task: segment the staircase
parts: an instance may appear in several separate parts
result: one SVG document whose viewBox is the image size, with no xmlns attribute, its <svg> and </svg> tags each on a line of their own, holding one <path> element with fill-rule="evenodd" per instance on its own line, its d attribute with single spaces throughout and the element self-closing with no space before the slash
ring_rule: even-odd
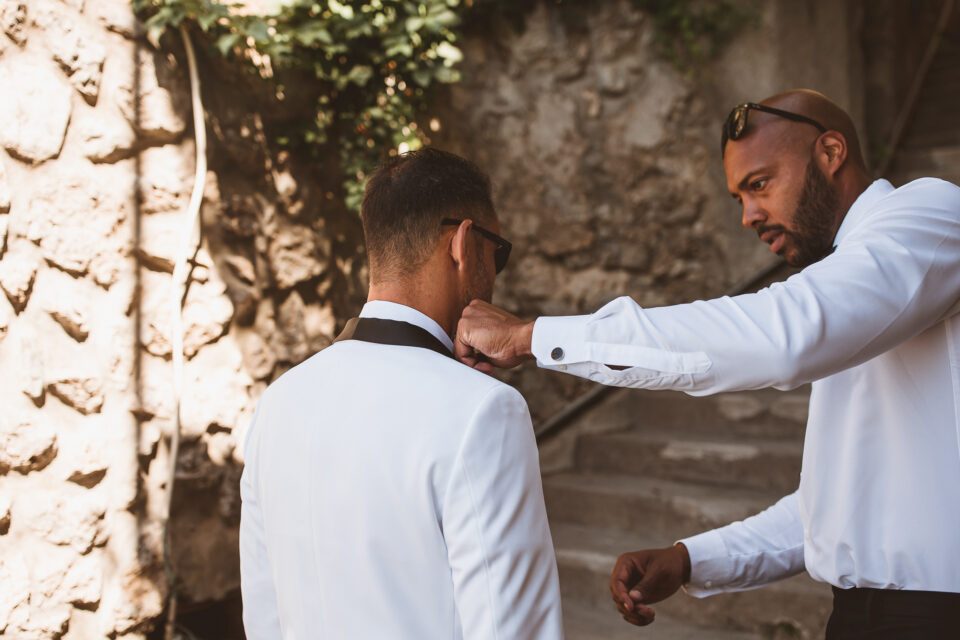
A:
<svg viewBox="0 0 960 640">
<path fill-rule="evenodd" d="M 796 489 L 799 477 L 808 390 L 787 393 L 768 391 L 694 398 L 679 393 L 618 390 L 581 419 L 591 421 L 591 433 L 578 437 L 573 469 L 544 476 L 544 491 L 557 554 L 568 640 L 591 640 L 647 637 L 674 640 L 728 640 L 804 638 L 821 638 L 832 600 L 829 588 L 800 575 L 760 590 L 697 599 L 680 593 L 657 606 L 657 620 L 643 631 L 622 621 L 609 598 L 608 579 L 617 555 L 626 551 L 666 546 L 680 538 L 750 516 Z"/>
</svg>

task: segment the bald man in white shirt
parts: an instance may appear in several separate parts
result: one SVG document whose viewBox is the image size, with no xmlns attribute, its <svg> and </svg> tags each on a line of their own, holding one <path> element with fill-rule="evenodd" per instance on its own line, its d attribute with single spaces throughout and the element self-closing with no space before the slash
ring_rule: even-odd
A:
<svg viewBox="0 0 960 640">
<path fill-rule="evenodd" d="M 361 213 L 370 264 L 369 302 L 332 345 L 283 375 L 265 391 L 246 439 L 240 534 L 243 617 L 247 640 L 310 639 L 488 640 L 493 638 L 555 640 L 563 637 L 557 569 L 544 504 L 536 446 L 526 402 L 516 390 L 455 360 L 452 336 L 464 306 L 472 299 L 491 299 L 495 275 L 505 266 L 511 245 L 500 237 L 488 179 L 474 165 L 452 154 L 426 149 L 393 159 L 370 178 Z"/>
<path fill-rule="evenodd" d="M 457 353 L 484 370 L 536 358 L 538 365 L 611 385 L 685 391 L 693 395 L 771 387 L 786 389 L 813 382 L 799 490 L 762 513 L 664 548 L 622 554 L 613 570 L 610 588 L 615 604 L 627 621 L 640 625 L 653 621 L 652 604 L 670 596 L 682 586 L 697 597 L 758 587 L 803 571 L 834 587 L 834 609 L 827 628 L 827 640 L 936 640 L 960 637 L 960 314 L 960 187 L 927 177 L 895 189 L 888 181 L 869 179 L 852 120 L 819 92 L 796 90 L 734 108 L 724 125 L 722 146 L 729 193 L 742 206 L 742 223 L 801 273 L 755 294 L 645 310 L 628 298 L 618 298 L 592 315 L 522 320 L 479 300 L 467 308 L 457 330 Z"/>
</svg>

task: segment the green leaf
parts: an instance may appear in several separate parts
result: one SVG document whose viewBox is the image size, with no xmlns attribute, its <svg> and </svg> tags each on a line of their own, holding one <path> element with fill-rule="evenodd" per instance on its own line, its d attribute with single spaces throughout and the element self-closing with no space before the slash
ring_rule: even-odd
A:
<svg viewBox="0 0 960 640">
<path fill-rule="evenodd" d="M 216 42 L 216 48 L 220 51 L 221 55 L 226 56 L 230 53 L 236 44 L 241 40 L 242 36 L 238 33 L 228 33 L 219 37 Z"/>
<path fill-rule="evenodd" d="M 449 42 L 443 41 L 436 46 L 437 55 L 445 61 L 449 65 L 455 64 L 461 62 L 463 58 L 461 50 Z"/>
<path fill-rule="evenodd" d="M 254 18 L 248 23 L 246 30 L 248 35 L 254 38 L 255 42 L 260 43 L 265 43 L 269 41 L 270 37 L 267 24 L 262 19 Z"/>
</svg>

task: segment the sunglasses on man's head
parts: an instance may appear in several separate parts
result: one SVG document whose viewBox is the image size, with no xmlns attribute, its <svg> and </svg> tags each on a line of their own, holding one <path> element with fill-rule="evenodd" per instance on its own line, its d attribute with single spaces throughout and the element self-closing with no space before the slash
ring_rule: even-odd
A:
<svg viewBox="0 0 960 640">
<path fill-rule="evenodd" d="M 495 244 L 495 251 L 494 256 L 496 273 L 499 274 L 505 267 L 508 261 L 512 247 L 510 242 L 498 235 L 478 225 L 474 224 L 470 228 L 485 238 L 491 241 Z M 441 225 L 448 226 L 458 226 L 464 221 L 450 218 L 446 218 L 441 221 Z"/>
<path fill-rule="evenodd" d="M 736 106 L 729 114 L 723 126 L 721 146 L 721 152 L 723 153 L 728 140 L 737 140 L 745 134 L 748 122 L 748 115 L 751 110 L 767 113 L 797 122 L 805 123 L 815 126 L 821 133 L 826 133 L 828 129 L 815 120 L 806 116 L 756 103 L 748 102 Z"/>
</svg>

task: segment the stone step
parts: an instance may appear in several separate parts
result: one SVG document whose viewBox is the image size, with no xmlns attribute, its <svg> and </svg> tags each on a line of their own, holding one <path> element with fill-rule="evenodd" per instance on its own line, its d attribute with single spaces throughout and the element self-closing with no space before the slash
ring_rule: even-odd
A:
<svg viewBox="0 0 960 640">
<path fill-rule="evenodd" d="M 602 404 L 594 408 L 580 419 L 607 426 L 606 431 L 622 431 L 638 427 L 703 433 L 713 431 L 729 437 L 762 437 L 784 440 L 802 441 L 806 421 L 809 392 L 805 389 L 786 393 L 769 390 L 760 392 L 719 394 L 715 396 L 701 398 L 675 392 L 624 389 L 616 391 Z"/>
<path fill-rule="evenodd" d="M 718 486 L 764 488 L 786 494 L 798 488 L 802 455 L 802 444 L 794 440 L 784 441 L 764 439 L 724 439 L 724 432 L 705 433 L 701 436 L 676 430 L 652 430 L 639 428 L 628 432 L 584 435 L 579 438 L 576 447 L 576 467 L 580 472 L 632 475 L 693 482 L 709 483 Z"/>
<path fill-rule="evenodd" d="M 654 638 L 661 640 L 763 640 L 759 634 L 698 626 L 664 615 L 658 614 L 651 626 L 639 628 L 625 622 L 611 605 L 603 610 L 570 602 L 563 602 L 564 629 L 566 640 L 636 640 L 641 637 Z"/>
<path fill-rule="evenodd" d="M 678 536 L 688 535 L 746 518 L 772 505 L 785 494 L 746 488 L 725 488 L 653 478 L 619 475 L 595 475 L 583 473 L 563 473 L 545 477 L 543 485 L 547 509 L 551 523 L 572 523 L 631 531 L 641 531 Z"/>
<path fill-rule="evenodd" d="M 828 586 L 814 581 L 805 575 L 799 575 L 755 590 L 724 594 L 698 600 L 681 592 L 654 606 L 659 616 L 650 629 L 653 638 L 661 620 L 682 620 L 684 624 L 740 632 L 758 633 L 767 638 L 821 638 L 832 606 L 832 595 Z M 556 549 L 562 595 L 565 611 L 574 607 L 594 613 L 598 618 L 607 615 L 619 620 L 609 594 L 609 576 L 617 557 L 623 552 L 667 546 L 674 542 L 675 537 L 655 536 L 642 529 L 636 534 L 590 526 L 553 523 L 551 527 Z M 694 638 L 721 638 L 720 631 L 710 631 Z M 606 636 L 582 635 L 587 638 Z"/>
</svg>

